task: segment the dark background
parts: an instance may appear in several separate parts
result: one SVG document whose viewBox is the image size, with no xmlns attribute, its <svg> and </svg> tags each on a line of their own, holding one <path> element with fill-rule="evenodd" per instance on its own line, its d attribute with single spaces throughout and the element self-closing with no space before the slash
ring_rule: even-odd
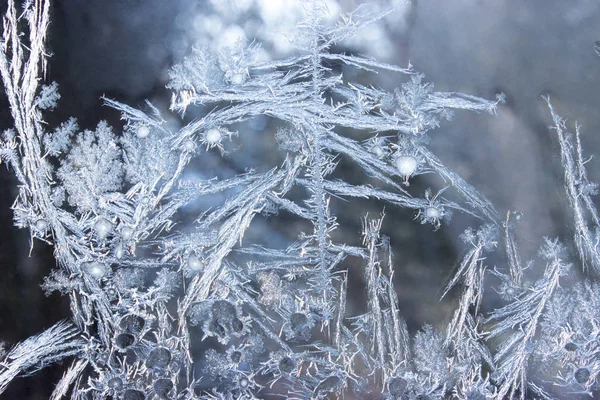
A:
<svg viewBox="0 0 600 400">
<path fill-rule="evenodd" d="M 583 145 L 588 155 L 600 154 L 600 137 L 596 133 L 600 125 L 600 59 L 592 48 L 599 38 L 600 3 L 594 0 L 548 1 L 419 0 L 405 5 L 351 41 L 339 45 L 339 49 L 372 55 L 403 66 L 410 62 L 442 91 L 459 91 L 492 99 L 500 90 L 507 95 L 507 104 L 498 108 L 498 117 L 461 113 L 431 134 L 431 149 L 450 167 L 490 198 L 502 215 L 508 210 L 520 210 L 525 216 L 517 231 L 524 259 L 533 258 L 543 236 L 569 238 L 572 233 L 562 187 L 556 138 L 546 129 L 552 120 L 540 95 L 549 94 L 559 114 L 583 124 Z M 233 1 L 153 0 L 58 0 L 53 2 L 49 38 L 50 58 L 48 79 L 58 81 L 62 98 L 55 113 L 48 117 L 51 126 L 74 115 L 83 129 L 92 129 L 101 118 L 120 127 L 119 114 L 101 107 L 101 94 L 134 106 L 142 106 L 146 97 L 166 109 L 171 95 L 164 89 L 168 68 L 197 43 L 226 43 L 238 33 L 262 42 L 265 54 L 275 57 L 287 54 L 278 34 L 292 29 L 302 10 L 294 1 L 244 0 Z M 55 264 L 50 247 L 38 241 L 30 254 L 29 232 L 12 227 L 11 205 L 16 195 L 16 180 L 3 166 L 0 173 L 0 339 L 10 345 L 37 333 L 70 314 L 67 300 L 55 294 L 46 299 L 39 285 Z M 396 252 L 396 281 L 401 309 L 413 332 L 424 322 L 441 327 L 451 311 L 452 301 L 438 302 L 440 290 L 464 249 L 457 236 L 471 220 L 458 216 L 436 233 L 412 220 L 413 214 L 387 208 L 388 218 L 383 232 L 391 236 Z M 248 164 L 269 163 L 273 140 L 270 134 L 240 138 L 241 151 L 224 158 L 206 164 L 239 172 Z M 63 370 L 59 364 L 27 379 L 19 379 L 0 397 L 8 399 L 47 399 Z M 354 243 L 358 237 L 362 212 L 380 213 L 383 205 L 370 202 L 352 202 L 336 206 L 341 227 L 335 238 Z M 0 95 L 0 130 L 12 126 L 5 95 Z M 400 77 L 383 76 L 374 78 L 377 85 L 390 89 L 398 86 Z M 600 164 L 595 159 L 587 165 L 591 180 L 600 180 Z M 425 177 L 414 183 L 412 190 L 441 186 Z M 338 7 L 331 1 L 330 12 L 353 9 L 357 2 L 342 1 Z M 354 279 L 349 290 L 362 293 L 360 279 Z M 341 163 L 347 177 L 355 173 L 350 163 Z M 258 229 L 278 230 L 277 223 L 260 224 Z"/>
</svg>

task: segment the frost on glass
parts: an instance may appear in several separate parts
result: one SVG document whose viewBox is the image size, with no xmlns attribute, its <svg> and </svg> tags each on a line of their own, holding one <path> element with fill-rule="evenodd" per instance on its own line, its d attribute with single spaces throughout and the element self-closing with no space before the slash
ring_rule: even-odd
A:
<svg viewBox="0 0 600 400">
<path fill-rule="evenodd" d="M 574 138 L 550 105 L 560 146 L 566 193 L 574 219 L 576 258 L 556 239 L 545 239 L 540 250 L 541 269 L 521 261 L 514 231 L 520 214 L 509 211 L 503 219 L 486 197 L 446 166 L 427 147 L 437 128 L 461 110 L 494 114 L 501 95 L 493 101 L 455 92 L 440 92 L 411 66 L 399 67 L 364 56 L 335 53 L 331 48 L 387 14 L 361 7 L 332 26 L 321 22 L 326 10 L 319 1 L 306 6 L 306 14 L 290 41 L 296 54 L 282 60 L 259 61 L 259 44 L 242 42 L 218 52 L 207 46 L 192 49 L 185 60 L 170 69 L 171 110 L 183 115 L 194 108 L 208 110 L 174 131 L 161 111 L 148 101 L 140 110 L 105 97 L 104 104 L 120 112 L 125 126 L 120 130 L 100 121 L 94 130 L 81 130 L 73 117 L 53 128 L 44 123 L 44 114 L 61 105 L 57 83 L 42 84 L 48 55 L 44 43 L 49 23 L 49 1 L 28 1 L 21 9 L 11 0 L 5 10 L 0 69 L 15 125 L 1 136 L 0 156 L 20 182 L 13 208 L 16 226 L 29 229 L 32 238 L 52 244 L 58 267 L 50 272 L 42 287 L 48 293 L 58 291 L 71 300 L 72 321 L 62 322 L 18 344 L 0 347 L 0 393 L 14 378 L 32 373 L 54 362 L 70 358 L 51 399 L 196 399 L 281 398 L 488 399 L 593 395 L 598 386 L 598 286 L 591 278 L 565 288 L 560 285 L 578 261 L 586 272 L 598 273 L 600 255 L 598 216 L 592 200 L 597 187 L 588 181 L 578 130 Z M 402 267 L 382 229 L 384 214 L 363 216 L 362 242 L 356 246 L 334 240 L 338 223 L 329 205 L 332 199 L 376 198 L 383 208 L 403 208 L 413 211 L 415 229 L 438 229 L 456 213 L 469 215 L 478 225 L 463 231 L 464 252 L 442 295 L 458 290 L 458 304 L 444 331 L 429 325 L 410 333 L 400 312 L 393 271 Z M 191 179 L 184 173 L 194 160 L 201 160 L 209 153 L 225 154 L 233 150 L 231 144 L 244 135 L 239 124 L 259 116 L 277 120 L 279 128 L 270 140 L 277 143 L 283 161 L 222 179 Z M 275 218 L 288 214 L 305 223 L 296 240 L 274 247 L 244 237 L 257 216 Z M 350 270 L 344 262 L 358 259 L 365 284 L 366 312 L 355 316 L 346 311 Z M 329 68 L 332 64 L 367 74 L 396 73 L 400 87 L 390 90 L 355 82 Z M 341 156 L 353 161 L 373 183 L 357 185 L 334 177 Z M 494 310 L 483 310 L 484 280 L 488 275 L 505 303 Z M 444 185 L 413 194 L 410 180 L 425 173 L 439 176 Z M 203 198 L 220 199 L 190 222 L 179 211 Z M 486 266 L 487 254 L 504 253 L 504 265 Z M 201 342 L 207 343 L 200 355 L 191 348 Z"/>
</svg>

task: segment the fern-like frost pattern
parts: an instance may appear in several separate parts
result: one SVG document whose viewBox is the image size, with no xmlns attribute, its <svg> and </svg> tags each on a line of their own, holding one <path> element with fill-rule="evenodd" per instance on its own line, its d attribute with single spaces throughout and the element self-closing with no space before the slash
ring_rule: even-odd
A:
<svg viewBox="0 0 600 400">
<path fill-rule="evenodd" d="M 105 97 L 103 102 L 120 113 L 124 122 L 122 131 L 101 120 L 95 130 L 81 131 L 74 117 L 50 129 L 43 117 L 59 105 L 60 95 L 57 83 L 41 84 L 47 62 L 45 46 L 50 7 L 48 0 L 27 1 L 22 9 L 10 0 L 5 8 L 0 70 L 15 125 L 1 136 L 0 157 L 19 180 L 19 193 L 13 205 L 16 226 L 29 229 L 32 238 L 51 244 L 58 264 L 42 285 L 47 294 L 56 291 L 69 298 L 73 317 L 11 347 L 0 346 L 0 394 L 15 377 L 29 375 L 54 362 L 69 359 L 65 374 L 56 386 L 51 399 L 247 399 L 274 396 L 293 399 L 357 398 L 410 399 L 456 399 L 554 398 L 597 395 L 600 366 L 598 351 L 600 289 L 592 277 L 600 271 L 600 226 L 592 198 L 598 187 L 588 181 L 578 126 L 573 136 L 547 99 L 560 146 L 566 194 L 573 216 L 576 257 L 571 257 L 559 239 L 544 239 L 538 261 L 523 266 L 514 234 L 520 214 L 509 211 L 504 220 L 486 197 L 445 165 L 428 147 L 438 128 L 460 110 L 494 114 L 502 94 L 494 102 L 458 92 L 440 92 L 410 65 L 401 68 L 366 57 L 333 52 L 334 45 L 355 35 L 365 25 L 376 22 L 390 12 L 361 7 L 332 26 L 323 23 L 325 6 L 312 1 L 289 43 L 298 51 L 287 59 L 261 61 L 259 44 L 240 41 L 235 46 L 217 51 L 208 46 L 193 48 L 183 62 L 170 69 L 171 111 L 189 118 L 174 130 L 162 110 L 148 102 L 140 110 Z M 403 266 L 394 256 L 390 239 L 381 231 L 385 215 L 363 217 L 362 243 L 354 246 L 336 241 L 337 220 L 332 201 L 375 198 L 383 207 L 410 209 L 416 225 L 427 224 L 437 231 L 456 214 L 467 215 L 475 226 L 463 232 L 464 252 L 441 297 L 457 293 L 455 310 L 444 329 L 428 325 L 409 333 L 394 286 L 394 270 Z M 245 135 L 244 124 L 260 117 L 278 121 L 274 138 L 284 161 L 220 179 L 186 174 L 195 161 L 244 151 L 235 142 Z M 259 217 L 278 218 L 281 214 L 303 221 L 295 239 L 257 242 L 245 235 Z M 365 286 L 365 312 L 353 316 L 347 308 L 349 280 L 356 271 L 347 267 L 348 260 L 359 261 Z M 379 72 L 398 74 L 399 88 L 388 90 L 355 82 L 331 67 L 338 65 L 367 76 Z M 353 184 L 335 177 L 341 157 L 352 161 L 369 179 L 370 184 Z M 416 194 L 410 184 L 424 174 L 434 174 L 443 185 Z M 483 310 L 486 278 L 504 302 L 494 310 Z M 188 222 L 180 211 L 198 203 L 211 205 Z M 591 277 L 567 286 L 578 263 Z M 500 253 L 506 264 L 488 268 L 485 257 Z"/>
</svg>

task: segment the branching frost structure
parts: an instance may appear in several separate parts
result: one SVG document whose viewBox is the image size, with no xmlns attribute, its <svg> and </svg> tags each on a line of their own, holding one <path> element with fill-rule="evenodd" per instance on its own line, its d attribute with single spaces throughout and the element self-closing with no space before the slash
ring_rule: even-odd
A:
<svg viewBox="0 0 600 400">
<path fill-rule="evenodd" d="M 410 66 L 403 68 L 365 57 L 331 52 L 332 47 L 387 14 L 362 8 L 343 17 L 333 28 L 320 22 L 325 10 L 321 2 L 312 2 L 290 42 L 297 50 L 296 55 L 282 60 L 260 62 L 255 42 L 217 51 L 207 47 L 195 48 L 183 62 L 170 69 L 171 111 L 194 116 L 192 121 L 173 131 L 162 112 L 148 101 L 143 111 L 105 97 L 104 104 L 121 112 L 125 127 L 118 133 L 102 120 L 94 130 L 81 131 L 73 118 L 50 130 L 43 117 L 60 99 L 57 83 L 42 85 L 47 58 L 44 42 L 49 22 L 49 1 L 33 0 L 19 8 L 9 0 L 4 20 L 0 69 L 15 125 L 3 133 L 0 155 L 19 180 L 19 194 L 13 205 L 16 226 L 29 229 L 32 237 L 53 245 L 58 265 L 42 285 L 47 292 L 59 291 L 71 300 L 72 322 L 62 322 L 0 355 L 0 393 L 15 377 L 29 374 L 68 356 L 71 362 L 51 399 L 226 399 L 259 398 L 272 394 L 295 399 L 382 396 L 387 399 L 524 397 L 528 391 L 549 399 L 548 382 L 570 390 L 575 384 L 580 393 L 593 393 L 599 367 L 590 344 L 598 331 L 597 319 L 585 337 L 571 330 L 574 316 L 566 313 L 561 321 L 548 319 L 563 294 L 558 281 L 570 269 L 559 241 L 547 240 L 541 251 L 547 265 L 541 279 L 532 285 L 526 280 L 513 232 L 516 214 L 510 213 L 504 223 L 488 199 L 441 162 L 427 147 L 427 134 L 458 110 L 494 113 L 498 102 L 463 94 L 439 92 Z M 444 334 L 428 324 L 411 336 L 401 315 L 393 280 L 395 263 L 389 238 L 381 233 L 383 218 L 364 217 L 362 246 L 335 242 L 333 233 L 339 224 L 329 205 L 336 199 L 372 198 L 386 206 L 412 209 L 417 220 L 437 230 L 455 211 L 472 216 L 481 227 L 465 231 L 462 238 L 468 248 L 442 295 L 460 288 L 459 303 Z M 270 117 L 279 127 L 273 139 L 278 142 L 284 162 L 220 179 L 192 180 L 184 177 L 192 162 L 211 152 L 228 153 L 230 143 L 245 133 L 240 127 L 257 117 Z M 598 217 L 591 198 L 595 188 L 587 179 L 578 133 L 575 151 L 562 122 L 551 107 L 559 138 L 568 199 L 575 214 L 575 242 L 582 265 L 599 269 Z M 280 247 L 249 242 L 244 236 L 258 215 L 276 218 L 281 212 L 308 223 L 296 240 Z M 481 319 L 486 254 L 496 251 L 503 230 L 508 267 L 494 270 L 490 274 L 502 282 L 497 290 L 508 303 Z M 350 316 L 346 309 L 350 269 L 344 266 L 348 258 L 361 260 L 366 288 L 366 313 Z M 350 81 L 333 67 L 340 65 L 366 75 L 382 72 L 398 74 L 404 82 L 394 92 Z M 341 157 L 350 159 L 375 185 L 359 185 L 332 178 Z M 552 338 L 539 333 L 539 324 L 560 333 L 581 351 L 580 359 L 566 359 L 553 350 Z M 528 380 L 528 366 L 542 357 L 560 363 L 562 376 Z M 424 173 L 435 173 L 446 185 L 417 197 L 407 190 L 411 180 Z M 222 201 L 196 216 L 185 229 L 180 210 L 194 202 L 217 194 Z M 209 343 L 200 356 L 192 350 L 202 341 Z M 575 290 L 584 298 L 587 292 L 578 286 Z"/>
</svg>

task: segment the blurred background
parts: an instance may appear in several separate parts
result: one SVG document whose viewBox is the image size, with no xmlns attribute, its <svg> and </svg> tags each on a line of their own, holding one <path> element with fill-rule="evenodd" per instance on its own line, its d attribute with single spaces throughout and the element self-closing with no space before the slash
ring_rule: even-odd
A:
<svg viewBox="0 0 600 400">
<path fill-rule="evenodd" d="M 516 231 L 524 260 L 534 259 L 543 236 L 571 238 L 570 217 L 563 192 L 558 143 L 549 128 L 550 114 L 541 96 L 549 94 L 557 111 L 573 125 L 576 121 L 582 125 L 582 139 L 586 155 L 600 154 L 600 58 L 594 51 L 594 42 L 599 39 L 600 2 L 593 0 L 542 0 L 520 1 L 452 0 L 413 0 L 359 33 L 354 39 L 338 44 L 332 51 L 371 55 L 383 61 L 406 67 L 409 62 L 441 91 L 458 91 L 490 99 L 500 92 L 506 93 L 507 103 L 499 107 L 497 117 L 462 112 L 430 133 L 430 149 L 449 167 L 487 196 L 503 216 L 509 210 L 523 212 L 523 218 Z M 303 16 L 303 0 L 53 0 L 48 45 L 53 54 L 49 62 L 48 81 L 58 81 L 62 98 L 56 111 L 47 117 L 50 127 L 74 115 L 83 129 L 93 129 L 102 118 L 119 128 L 119 113 L 101 106 L 101 95 L 141 108 L 146 98 L 167 111 L 171 94 L 165 89 L 169 67 L 183 59 L 193 45 L 206 44 L 217 47 L 230 45 L 240 38 L 261 43 L 263 59 L 281 58 L 294 52 L 283 39 Z M 383 233 L 390 236 L 396 257 L 396 283 L 401 311 L 413 333 L 425 322 L 442 329 L 452 310 L 452 298 L 439 302 L 440 291 L 465 249 L 458 236 L 473 220 L 458 214 L 437 232 L 414 220 L 414 213 L 387 207 Z M 32 251 L 28 232 L 13 227 L 10 207 L 16 195 L 16 181 L 8 170 L 0 167 L 0 340 L 12 345 L 70 315 L 68 301 L 56 294 L 46 298 L 39 286 L 55 263 L 50 247 L 38 241 Z M 276 150 L 272 121 L 258 119 L 241 128 L 227 155 L 207 151 L 191 175 L 207 178 L 238 173 L 248 168 L 279 166 L 282 157 Z M 333 239 L 358 245 L 361 217 L 367 211 L 373 218 L 383 210 L 383 204 L 370 201 L 332 202 L 340 226 Z M 63 372 L 60 365 L 12 383 L 2 399 L 46 399 Z M 283 235 L 293 241 L 299 232 L 298 226 L 274 219 L 258 219 L 245 240 Z M 407 79 L 402 76 L 384 74 L 376 76 L 352 76 L 358 81 L 392 90 Z M 411 183 L 410 192 L 420 196 L 428 186 L 438 190 L 444 185 L 432 176 L 422 176 Z M 361 1 L 327 1 L 332 24 L 339 13 L 352 11 Z M 368 182 L 348 160 L 342 159 L 336 177 Z M 360 264 L 346 263 L 353 279 L 349 288 L 358 300 L 362 292 Z M 12 126 L 6 97 L 0 93 L 0 131 Z M 591 181 L 600 181 L 600 161 L 594 159 L 587 165 Z M 488 258 L 488 267 L 503 267 L 503 258 Z M 498 300 L 490 286 L 487 308 Z M 174 129 L 180 124 L 176 115 L 167 116 Z M 371 5 L 386 7 L 387 1 L 371 1 Z M 359 301 L 349 312 L 361 312 Z"/>
</svg>

